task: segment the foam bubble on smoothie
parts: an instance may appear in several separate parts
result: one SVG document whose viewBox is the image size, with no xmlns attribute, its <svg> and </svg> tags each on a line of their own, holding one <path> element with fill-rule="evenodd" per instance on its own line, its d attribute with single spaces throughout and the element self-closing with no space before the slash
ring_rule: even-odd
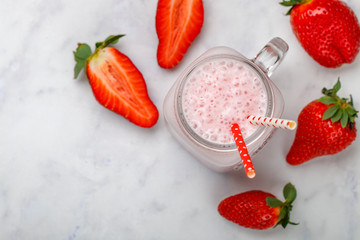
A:
<svg viewBox="0 0 360 240">
<path fill-rule="evenodd" d="M 231 124 L 235 123 L 239 123 L 244 139 L 255 132 L 258 127 L 248 123 L 246 119 L 247 115 L 254 115 L 265 116 L 267 105 L 267 94 L 263 83 L 256 74 L 243 63 L 231 60 L 214 60 L 216 61 L 207 62 L 199 66 L 189 75 L 189 79 L 185 84 L 183 89 L 182 106 L 185 118 L 191 128 L 196 133 L 203 138 L 211 142 L 224 144 L 229 143 L 233 143 L 233 139 L 231 131 Z"/>
</svg>

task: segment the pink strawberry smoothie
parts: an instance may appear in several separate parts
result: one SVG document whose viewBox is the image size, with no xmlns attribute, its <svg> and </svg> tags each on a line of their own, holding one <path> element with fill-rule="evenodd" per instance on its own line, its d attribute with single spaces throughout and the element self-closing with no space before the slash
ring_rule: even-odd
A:
<svg viewBox="0 0 360 240">
<path fill-rule="evenodd" d="M 252 135 L 258 127 L 247 122 L 246 118 L 248 115 L 265 116 L 267 107 L 267 93 L 264 84 L 257 74 L 244 63 L 230 59 L 213 60 L 199 65 L 189 76 L 183 88 L 182 97 L 182 109 L 185 118 L 188 124 L 197 135 L 210 142 L 220 144 L 230 144 L 234 142 L 231 130 L 231 126 L 234 122 L 239 124 L 244 139 Z"/>
</svg>

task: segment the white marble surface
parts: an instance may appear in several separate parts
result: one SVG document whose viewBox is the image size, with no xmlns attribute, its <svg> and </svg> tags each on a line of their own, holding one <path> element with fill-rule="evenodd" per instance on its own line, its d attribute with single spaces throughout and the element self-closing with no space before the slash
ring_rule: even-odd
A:
<svg viewBox="0 0 360 240">
<path fill-rule="evenodd" d="M 163 118 L 162 103 L 165 95 L 184 67 L 211 46 L 225 45 L 233 48 L 252 58 L 267 41 L 276 35 L 286 40 L 291 47 L 285 60 L 272 77 L 283 93 L 286 103 L 284 118 L 295 119 L 303 106 L 320 95 L 321 87 L 331 87 L 340 75 L 343 86 L 341 93 L 345 96 L 353 94 L 356 107 L 360 109 L 360 57 L 352 64 L 336 69 L 327 69 L 314 62 L 301 47 L 291 31 L 289 20 L 284 14 L 287 10 L 276 1 L 262 0 L 204 0 L 205 22 L 202 31 L 179 66 L 172 70 L 161 69 L 156 62 L 157 39 L 155 25 L 156 0 L 52 1 L 39 0 L 23 1 L 2 0 L 0 10 L 0 157 L 0 240 L 30 239 L 74 240 L 79 239 L 226 239 L 360 239 L 360 201 L 358 193 L 360 189 L 359 138 L 345 151 L 334 156 L 324 157 L 296 167 L 287 164 L 284 159 L 294 137 L 294 132 L 277 131 L 272 140 L 254 160 L 257 176 L 254 180 L 247 179 L 242 172 L 230 173 L 216 173 L 201 165 L 174 140 L 165 127 Z M 144 75 L 150 95 L 162 115 L 153 129 L 142 129 L 100 106 L 94 99 L 87 81 L 83 73 L 79 80 L 73 80 L 73 52 L 78 42 L 86 42 L 92 45 L 110 35 L 120 33 L 128 34 L 115 46 L 131 58 Z M 245 229 L 223 219 L 217 212 L 217 205 L 224 197 L 252 189 L 266 190 L 281 197 L 282 186 L 290 181 L 298 188 L 298 197 L 294 204 L 292 219 L 301 225 L 262 231 Z M 360 0 L 346 0 L 355 12 L 360 17 Z"/>
</svg>

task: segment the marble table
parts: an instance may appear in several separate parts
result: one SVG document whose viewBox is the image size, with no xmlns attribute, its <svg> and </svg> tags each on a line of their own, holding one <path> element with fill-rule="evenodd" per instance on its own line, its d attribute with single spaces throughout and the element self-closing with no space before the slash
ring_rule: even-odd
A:
<svg viewBox="0 0 360 240">
<path fill-rule="evenodd" d="M 201 33 L 189 49 L 182 62 L 171 71 L 158 67 L 156 60 L 157 38 L 155 28 L 156 0 L 53 1 L 35 0 L 25 1 L 3 0 L 1 5 L 0 28 L 2 34 L 0 44 L 0 239 L 8 240 L 23 239 L 29 240 L 52 239 L 64 240 L 87 239 L 261 239 L 360 239 L 360 201 L 358 193 L 360 189 L 359 138 L 346 150 L 334 156 L 322 157 L 297 167 L 286 164 L 285 157 L 296 133 L 279 129 L 264 149 L 253 159 L 257 174 L 256 178 L 248 180 L 243 172 L 217 173 L 205 167 L 184 150 L 166 129 L 163 117 L 162 105 L 165 95 L 183 69 L 208 48 L 221 45 L 232 47 L 250 58 L 254 57 L 267 41 L 276 36 L 283 38 L 290 46 L 287 56 L 272 78 L 282 92 L 286 103 L 283 118 L 295 119 L 305 104 L 321 96 L 322 87 L 330 88 L 341 76 L 343 97 L 353 93 L 355 106 L 360 109 L 360 56 L 351 64 L 335 69 L 327 69 L 314 62 L 301 47 L 291 30 L 287 9 L 279 5 L 279 1 L 257 0 L 230 0 L 224 1 L 204 0 L 205 22 Z M 127 34 L 115 46 L 131 58 L 144 75 L 150 96 L 160 111 L 159 122 L 151 129 L 140 128 L 102 107 L 96 102 L 84 74 L 77 80 L 73 79 L 74 60 L 72 52 L 80 41 L 92 45 L 111 34 Z M 298 191 L 291 218 L 301 225 L 260 231 L 242 228 L 222 218 L 217 211 L 217 205 L 225 197 L 251 189 L 265 190 L 282 198 L 282 186 L 291 181 Z M 360 17 L 360 2 L 356 0 L 345 1 Z"/>
</svg>

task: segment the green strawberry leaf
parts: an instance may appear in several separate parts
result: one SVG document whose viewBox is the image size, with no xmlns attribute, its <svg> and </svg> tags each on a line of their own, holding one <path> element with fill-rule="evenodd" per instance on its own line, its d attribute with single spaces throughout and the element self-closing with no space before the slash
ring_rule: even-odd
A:
<svg viewBox="0 0 360 240">
<path fill-rule="evenodd" d="M 287 203 L 291 204 L 296 198 L 297 193 L 295 187 L 291 183 L 287 183 L 289 184 L 286 184 L 283 190 L 283 194 L 285 199 L 285 203 Z"/>
<path fill-rule="evenodd" d="M 284 219 L 287 214 L 287 209 L 286 208 L 282 208 L 279 215 L 278 220 L 279 222 Z"/>
<path fill-rule="evenodd" d="M 82 62 L 77 62 L 74 69 L 74 79 L 76 79 L 80 73 L 81 71 L 84 67 L 86 62 L 84 61 L 80 61 Z"/>
<path fill-rule="evenodd" d="M 335 95 L 341 88 L 340 78 L 339 77 L 336 83 L 333 87 L 333 91 Z"/>
<path fill-rule="evenodd" d="M 282 222 L 281 223 L 282 227 L 285 228 L 286 228 L 287 224 L 288 226 L 289 220 L 289 216 L 290 215 L 286 214 Z"/>
<path fill-rule="evenodd" d="M 104 40 L 104 42 L 97 42 L 96 45 L 96 49 L 100 48 L 104 48 L 110 44 L 116 44 L 121 37 L 126 36 L 122 34 L 123 35 L 111 35 Z"/>
<path fill-rule="evenodd" d="M 98 42 L 95 44 L 96 48 L 97 49 L 104 44 L 102 43 L 104 42 Z"/>
<path fill-rule="evenodd" d="M 293 187 L 294 186 L 290 183 L 289 183 L 285 185 L 283 189 L 283 195 L 285 199 L 287 198 L 290 192 Z"/>
<path fill-rule="evenodd" d="M 294 5 L 292 1 L 285 1 L 285 0 L 282 2 L 280 2 L 281 5 L 286 6 L 293 6 Z"/>
<path fill-rule="evenodd" d="M 353 99 L 351 93 L 350 95 L 350 100 L 349 104 L 353 107 Z"/>
<path fill-rule="evenodd" d="M 284 203 L 277 199 L 273 197 L 266 197 L 266 202 L 268 206 L 272 207 L 276 208 L 274 207 L 279 207 L 284 205 Z"/>
<path fill-rule="evenodd" d="M 277 222 L 274 226 L 273 228 L 274 228 L 280 224 L 283 224 L 284 221 L 286 221 L 286 215 L 288 215 L 289 214 L 288 209 L 284 207 L 285 208 L 282 208 L 278 217 L 278 221 Z"/>
<path fill-rule="evenodd" d="M 86 60 L 92 53 L 90 46 L 86 44 L 79 44 L 78 48 L 73 52 L 74 54 L 75 60 Z"/>
<path fill-rule="evenodd" d="M 76 51 L 73 52 L 75 61 L 76 63 L 74 70 L 74 78 L 76 79 L 80 73 L 82 69 L 86 66 L 87 60 L 91 55 L 92 53 L 91 48 L 86 44 L 79 44 L 76 50 Z"/>
<path fill-rule="evenodd" d="M 322 93 L 327 96 L 333 97 L 337 99 L 338 99 L 337 94 L 337 93 L 340 89 L 341 87 L 340 78 L 338 78 L 337 82 L 335 84 L 332 89 L 328 89 L 324 88 L 322 89 Z"/>
<path fill-rule="evenodd" d="M 358 114 L 353 114 L 355 115 L 350 115 L 349 118 L 350 123 L 354 123 L 355 118 L 359 117 L 356 115 Z M 356 111 L 356 113 L 357 113 L 357 112 Z"/>
<path fill-rule="evenodd" d="M 106 37 L 105 43 L 108 44 L 116 44 L 121 37 L 126 36 L 123 34 L 119 35 L 112 35 L 107 38 Z"/>
<path fill-rule="evenodd" d="M 303 0 L 282 0 L 284 1 L 279 3 L 282 5 L 287 6 L 294 6 L 302 3 L 303 2 L 305 1 Z"/>
<path fill-rule="evenodd" d="M 289 224 L 294 225 L 299 225 L 299 223 L 295 223 L 290 221 L 288 221 Z"/>
<path fill-rule="evenodd" d="M 348 107 L 344 110 L 347 111 L 350 116 L 358 115 L 356 114 L 359 112 L 350 107 Z"/>
<path fill-rule="evenodd" d="M 327 105 L 333 104 L 337 103 L 337 100 L 335 98 L 328 96 L 324 96 L 319 99 L 317 100 Z"/>
<path fill-rule="evenodd" d="M 340 107 L 336 105 L 334 106 L 333 106 L 329 108 L 325 111 L 323 115 L 322 120 L 326 120 L 334 116 L 338 110 L 339 108 Z"/>
<path fill-rule="evenodd" d="M 342 116 L 340 121 L 342 128 L 345 128 L 347 126 L 349 119 L 348 111 L 347 113 L 345 110 Z"/>
<path fill-rule="evenodd" d="M 287 7 L 291 7 L 285 15 L 290 15 L 291 12 L 293 8 L 297 5 L 301 3 L 301 1 L 304 1 L 302 0 L 283 0 L 283 1 L 278 4 L 282 4 L 280 5 Z"/>
<path fill-rule="evenodd" d="M 335 115 L 331 118 L 332 123 L 334 123 L 340 120 L 343 115 L 343 114 L 345 110 L 339 108 Z"/>
</svg>

